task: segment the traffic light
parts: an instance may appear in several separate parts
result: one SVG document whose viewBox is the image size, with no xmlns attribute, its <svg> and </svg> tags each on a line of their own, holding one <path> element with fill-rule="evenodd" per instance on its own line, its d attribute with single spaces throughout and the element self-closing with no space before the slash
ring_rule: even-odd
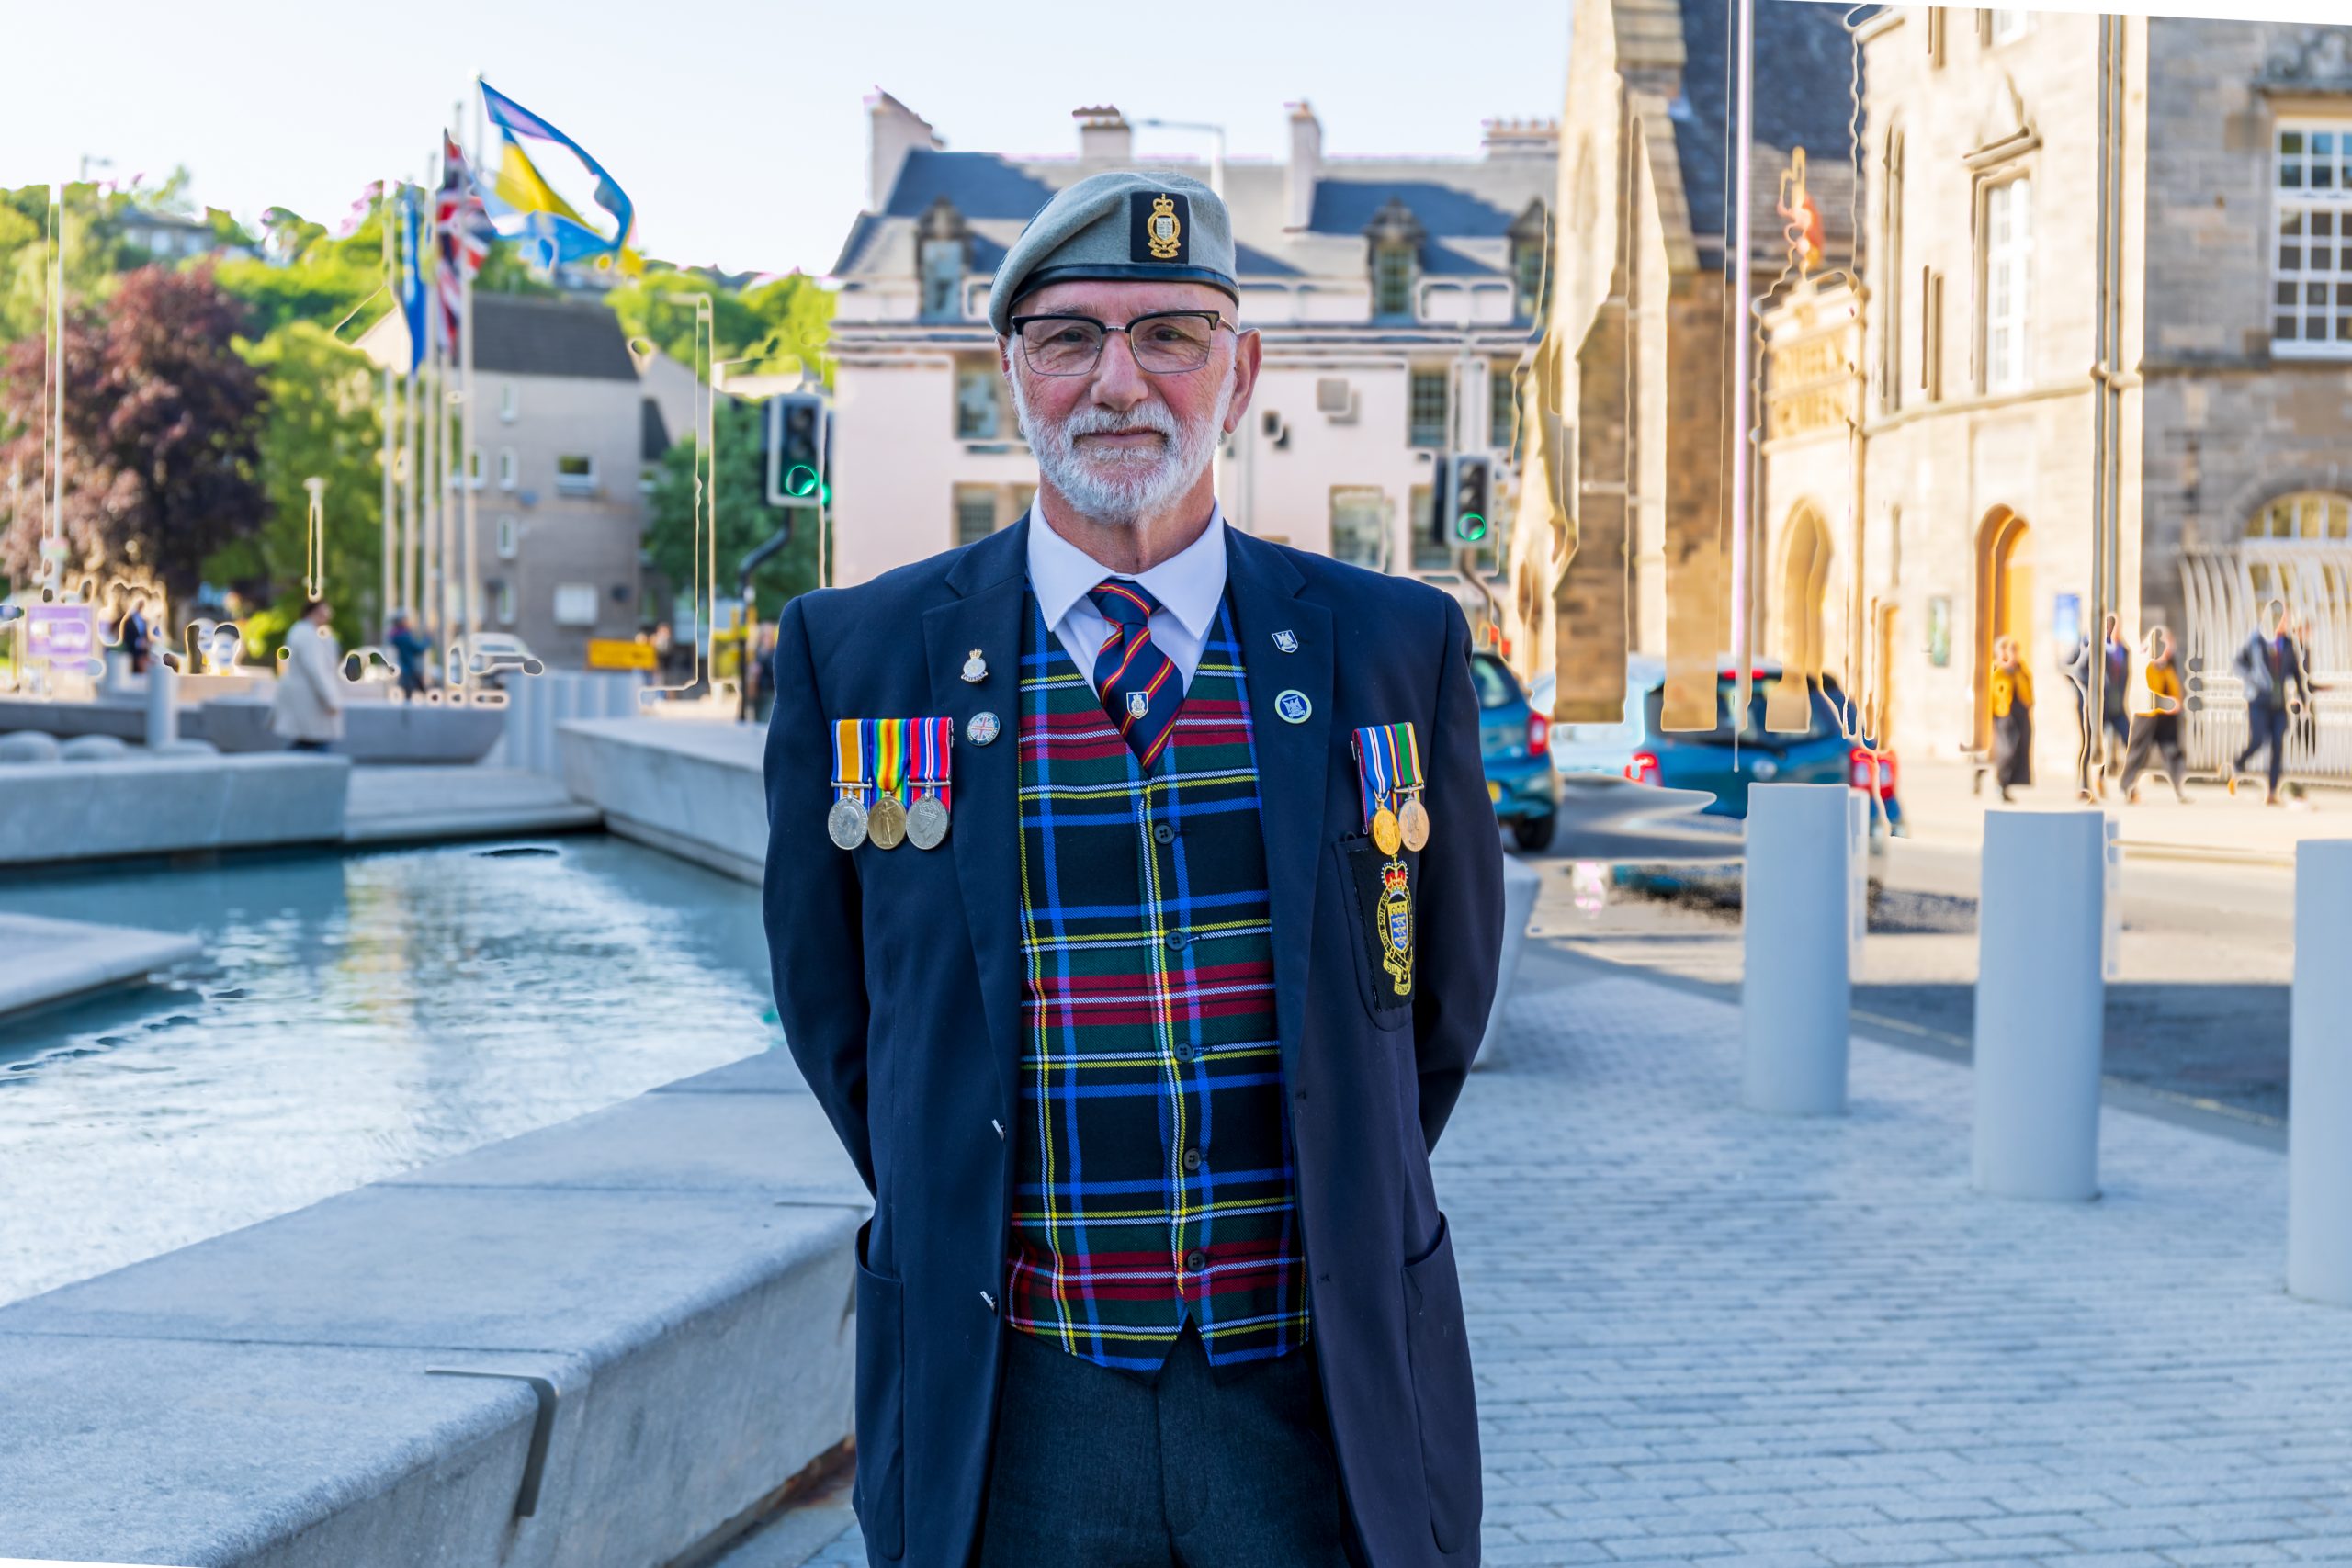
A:
<svg viewBox="0 0 2352 1568">
<path fill-rule="evenodd" d="M 796 392 L 775 395 L 767 404 L 767 502 L 773 506 L 820 506 L 828 494 L 824 475 L 828 434 L 825 402 L 821 393 Z"/>
<path fill-rule="evenodd" d="M 1450 469 L 1447 510 L 1451 544 L 1474 546 L 1485 542 L 1489 532 L 1493 492 L 1494 458 L 1485 455 L 1464 454 L 1454 457 Z"/>
</svg>

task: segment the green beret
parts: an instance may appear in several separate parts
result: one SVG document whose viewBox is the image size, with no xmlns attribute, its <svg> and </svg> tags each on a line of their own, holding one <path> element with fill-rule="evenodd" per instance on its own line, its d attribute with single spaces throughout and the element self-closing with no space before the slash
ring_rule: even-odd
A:
<svg viewBox="0 0 2352 1568">
<path fill-rule="evenodd" d="M 989 321 L 1001 336 L 1010 336 L 1013 303 L 1026 293 L 1057 281 L 1075 279 L 1190 281 L 1210 284 L 1239 301 L 1228 211 L 1218 196 L 1199 181 L 1177 175 L 1119 171 L 1095 175 L 1060 190 L 1033 217 L 996 270 L 989 299 Z"/>
</svg>

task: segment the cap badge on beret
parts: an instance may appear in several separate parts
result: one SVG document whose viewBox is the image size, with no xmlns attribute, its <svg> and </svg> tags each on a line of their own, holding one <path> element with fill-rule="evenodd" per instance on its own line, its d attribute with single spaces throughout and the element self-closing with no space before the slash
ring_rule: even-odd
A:
<svg viewBox="0 0 2352 1568">
<path fill-rule="evenodd" d="M 1182 263 L 1188 261 L 1189 237 L 1189 198 L 1180 194 L 1136 192 L 1130 194 L 1131 260 L 1137 262 L 1151 261 Z"/>
</svg>

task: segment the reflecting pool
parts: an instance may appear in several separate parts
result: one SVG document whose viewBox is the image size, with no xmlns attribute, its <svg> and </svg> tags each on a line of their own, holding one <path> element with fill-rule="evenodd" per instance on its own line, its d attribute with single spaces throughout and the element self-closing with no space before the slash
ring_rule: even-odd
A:
<svg viewBox="0 0 2352 1568">
<path fill-rule="evenodd" d="M 0 1303 L 17 1299 L 298 1208 L 359 1185 L 608 1105 L 681 1077 L 782 1044 L 772 1007 L 758 888 L 616 838 L 580 834 L 349 855 L 249 859 L 204 867 L 26 882 L 0 889 L 0 905 L 18 912 L 198 934 L 208 950 L 157 985 L 0 1024 Z"/>
</svg>

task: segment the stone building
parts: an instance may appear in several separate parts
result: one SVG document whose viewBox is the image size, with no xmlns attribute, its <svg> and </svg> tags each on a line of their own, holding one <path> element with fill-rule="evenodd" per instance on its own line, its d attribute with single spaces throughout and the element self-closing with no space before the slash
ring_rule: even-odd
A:
<svg viewBox="0 0 2352 1568">
<path fill-rule="evenodd" d="M 549 668 L 582 669 L 590 637 L 628 637 L 666 606 L 641 609 L 639 544 L 645 524 L 648 471 L 673 436 L 660 407 L 670 389 L 647 386 L 611 308 L 597 299 L 511 296 L 484 291 L 475 294 L 477 425 L 469 468 L 475 497 L 481 628 L 516 634 Z M 377 363 L 407 366 L 407 339 L 401 314 L 393 310 L 362 334 L 356 344 Z M 451 526 L 451 623 L 460 620 L 458 528 Z M 453 460 L 450 501 L 456 506 L 460 478 Z"/>
<path fill-rule="evenodd" d="M 2037 763 L 2045 780 L 2072 777 L 2079 735 L 2057 665 L 2094 616 L 2103 553 L 2127 637 L 2163 621 L 2207 671 L 2189 725 L 2192 761 L 2211 768 L 2236 748 L 2244 719 L 2225 668 L 2264 597 L 2278 592 L 2307 621 L 2322 669 L 2352 667 L 2352 32 L 2316 25 L 2096 17 L 1948 7 L 1887 10 L 1859 27 L 1867 69 L 1862 299 L 1840 278 L 1796 292 L 1770 313 L 1760 507 L 1766 646 L 1794 646 L 1823 615 L 1831 660 L 1885 694 L 1894 745 L 1917 756 L 1981 750 L 1990 728 L 1984 678 L 1995 638 L 2018 636 L 2042 687 Z M 2352 741 L 2339 719 L 2298 744 L 2299 772 L 2352 774 Z M 2102 72 L 2112 70 L 2113 96 L 2102 115 Z"/>
<path fill-rule="evenodd" d="M 1521 491 L 1510 547 L 1511 617 L 1522 675 L 1557 670 L 1556 719 L 1612 722 L 1622 716 L 1627 652 L 1678 655 L 1710 666 L 1728 637 L 1728 362 L 1736 313 L 1727 310 L 1725 255 L 1735 184 L 1730 160 L 1727 8 L 1718 0 L 1580 0 L 1574 14 L 1557 202 L 1565 239 L 1546 329 L 1561 352 L 1563 475 L 1537 458 Z M 1837 6 L 1763 0 L 1757 9 L 1758 92 L 1751 233 L 1759 290 L 1772 284 L 1784 259 L 1776 177 L 1800 146 L 1810 150 L 1826 265 L 1849 253 L 1854 183 L 1849 156 L 1854 50 Z M 1555 530 L 1546 489 L 1556 485 L 1573 537 Z"/>
<path fill-rule="evenodd" d="M 1490 120 L 1479 157 L 1338 158 L 1324 153 L 1322 126 L 1306 103 L 1289 106 L 1286 159 L 1191 162 L 1137 158 L 1132 125 L 1113 107 L 1077 110 L 1075 156 L 1025 158 L 947 149 L 928 123 L 886 92 L 870 100 L 868 208 L 853 224 L 836 265 L 833 581 L 852 583 L 1008 525 L 1027 508 L 1036 469 L 1013 420 L 984 304 L 996 265 L 1031 216 L 1061 186 L 1106 169 L 1165 168 L 1222 186 L 1237 240 L 1241 321 L 1261 332 L 1264 367 L 1250 418 L 1223 446 L 1219 491 L 1229 518 L 1254 533 L 1374 568 L 1452 580 L 1448 552 L 1427 537 L 1433 453 L 1451 446 L 1510 454 L 1515 410 L 1511 375 L 1527 345 L 1545 283 L 1548 204 L 1556 178 L 1556 125 Z"/>
</svg>

